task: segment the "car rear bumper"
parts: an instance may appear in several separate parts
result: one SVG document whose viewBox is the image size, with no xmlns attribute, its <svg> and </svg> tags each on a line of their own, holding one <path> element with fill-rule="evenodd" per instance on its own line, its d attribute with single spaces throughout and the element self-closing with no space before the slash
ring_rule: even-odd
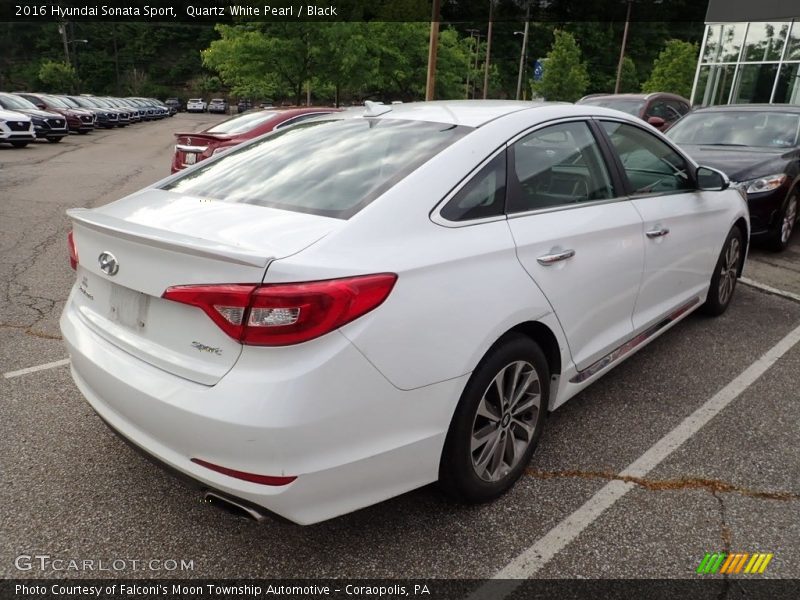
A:
<svg viewBox="0 0 800 600">
<path fill-rule="evenodd" d="M 69 301 L 60 322 L 70 357 L 73 380 L 97 414 L 122 436 L 163 463 L 204 487 L 250 502 L 297 523 L 307 524 L 331 518 L 436 481 L 440 457 L 452 413 L 467 376 L 411 391 L 400 391 L 389 383 L 344 336 L 336 332 L 299 346 L 283 348 L 246 348 L 234 368 L 214 386 L 201 385 L 163 371 L 118 349 L 85 326 Z M 297 477 L 290 484 L 277 486 L 257 484 L 222 474 L 191 462 L 192 457 L 251 474 Z"/>
</svg>

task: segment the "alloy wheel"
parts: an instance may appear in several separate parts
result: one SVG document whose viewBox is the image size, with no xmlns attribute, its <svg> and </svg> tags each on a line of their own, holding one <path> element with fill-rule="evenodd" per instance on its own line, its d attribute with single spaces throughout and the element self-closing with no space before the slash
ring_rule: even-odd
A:
<svg viewBox="0 0 800 600">
<path fill-rule="evenodd" d="M 724 256 L 721 266 L 719 282 L 719 300 L 720 304 L 726 304 L 732 295 L 736 282 L 740 258 L 740 244 L 739 239 L 732 237 L 726 250 Z"/>
<path fill-rule="evenodd" d="M 781 236 L 780 240 L 783 245 L 789 242 L 797 217 L 797 196 L 792 196 L 788 201 L 788 202 L 781 225 Z"/>
<path fill-rule="evenodd" d="M 479 478 L 488 482 L 499 481 L 518 465 L 534 436 L 542 399 L 541 383 L 535 367 L 527 361 L 514 361 L 500 370 L 486 389 L 478 405 L 473 423 L 470 447 L 473 469 Z"/>
</svg>

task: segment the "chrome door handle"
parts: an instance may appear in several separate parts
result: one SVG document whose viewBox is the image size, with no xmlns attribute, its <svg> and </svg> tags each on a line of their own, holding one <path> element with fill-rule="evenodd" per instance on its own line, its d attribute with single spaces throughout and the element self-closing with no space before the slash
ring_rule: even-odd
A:
<svg viewBox="0 0 800 600">
<path fill-rule="evenodd" d="M 537 260 L 541 265 L 548 266 L 560 261 L 568 259 L 575 255 L 575 251 L 571 249 L 538 257 Z"/>
<path fill-rule="evenodd" d="M 662 228 L 651 230 L 646 232 L 646 236 L 650 238 L 656 238 L 666 236 L 671 231 L 667 228 L 662 227 Z"/>
</svg>

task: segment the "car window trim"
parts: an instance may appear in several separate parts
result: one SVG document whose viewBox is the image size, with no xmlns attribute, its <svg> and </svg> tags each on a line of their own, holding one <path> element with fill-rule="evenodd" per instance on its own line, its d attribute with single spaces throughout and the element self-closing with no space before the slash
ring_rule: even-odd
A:
<svg viewBox="0 0 800 600">
<path fill-rule="evenodd" d="M 573 116 L 569 117 L 552 119 L 538 124 L 511 138 L 506 144 L 508 149 L 507 166 L 506 215 L 508 219 L 535 215 L 564 210 L 570 210 L 630 200 L 629 194 L 619 194 L 628 190 L 619 179 L 619 175 L 615 172 L 616 166 L 608 163 L 608 157 L 603 146 L 603 139 L 596 136 L 591 122 L 594 117 L 588 116 Z M 615 188 L 615 197 L 586 202 L 574 203 L 510 213 L 508 209 L 508 199 L 511 192 L 511 178 L 508 173 L 509 167 L 514 159 L 513 145 L 520 140 L 534 132 L 544 128 L 568 122 L 581 122 L 585 123 L 594 137 L 601 154 L 601 158 Z M 628 122 L 621 119 L 620 122 Z"/>
<path fill-rule="evenodd" d="M 689 157 L 683 152 L 665 136 L 659 137 L 638 124 L 620 118 L 604 116 L 600 117 L 592 117 L 597 123 L 599 131 L 604 137 L 609 147 L 613 152 L 613 156 L 624 182 L 624 190 L 628 199 L 634 199 L 657 198 L 665 196 L 698 192 L 699 188 L 696 180 L 695 173 L 698 166 L 696 162 Z M 602 126 L 603 121 L 617 122 L 635 127 L 654 138 L 663 142 L 687 162 L 688 174 L 693 187 L 690 189 L 658 192 L 645 194 L 635 194 L 626 173 L 619 155 L 605 130 Z"/>
<path fill-rule="evenodd" d="M 434 206 L 429 215 L 429 217 L 435 224 L 450 228 L 457 228 L 478 225 L 493 222 L 507 220 L 508 182 L 508 165 L 509 158 L 506 154 L 506 189 L 504 205 L 502 214 L 489 217 L 470 219 L 459 221 L 452 221 L 441 215 L 442 209 L 467 185 L 478 175 L 481 170 L 502 153 L 507 153 L 508 148 L 506 144 L 502 144 L 492 152 L 464 177 Z"/>
</svg>

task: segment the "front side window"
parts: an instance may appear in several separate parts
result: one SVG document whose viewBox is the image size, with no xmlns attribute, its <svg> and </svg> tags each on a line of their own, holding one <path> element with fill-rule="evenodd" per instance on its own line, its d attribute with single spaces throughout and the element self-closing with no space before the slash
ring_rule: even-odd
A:
<svg viewBox="0 0 800 600">
<path fill-rule="evenodd" d="M 504 150 L 487 163 L 467 184 L 463 186 L 441 211 L 442 217 L 451 221 L 464 221 L 485 218 L 502 215 L 505 209 L 506 187 L 506 155 Z"/>
<path fill-rule="evenodd" d="M 615 194 L 612 182 L 597 143 L 586 122 L 570 122 L 550 126 L 536 131 L 513 144 L 513 158 L 510 175 L 513 179 L 513 192 L 509 197 L 509 212 L 521 212 L 584 202 L 613 198 Z"/>
<path fill-rule="evenodd" d="M 602 121 L 602 125 L 618 154 L 634 195 L 665 193 L 694 189 L 693 182 L 689 175 L 688 166 L 685 160 L 667 144 L 653 135 L 637 127 L 619 122 Z"/>
<path fill-rule="evenodd" d="M 190 171 L 162 187 L 174 192 L 235 203 L 243 203 L 345 219 L 350 217 L 441 151 L 471 131 L 470 127 L 438 123 L 389 119 L 352 118 L 303 123 L 268 135 L 251 144 L 227 152 L 219 159 Z"/>
</svg>

